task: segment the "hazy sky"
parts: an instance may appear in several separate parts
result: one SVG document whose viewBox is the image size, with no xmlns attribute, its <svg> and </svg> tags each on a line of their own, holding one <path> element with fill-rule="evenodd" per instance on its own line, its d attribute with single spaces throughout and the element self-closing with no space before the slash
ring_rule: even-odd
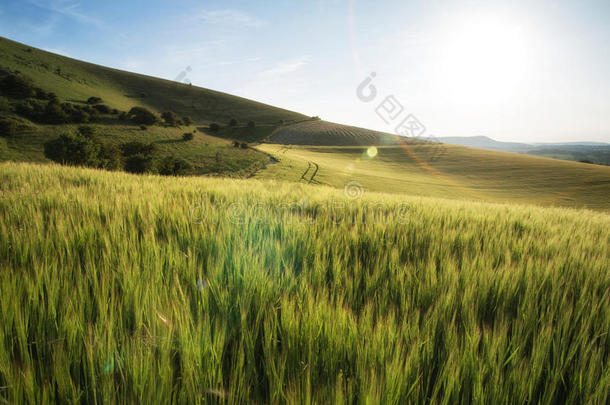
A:
<svg viewBox="0 0 610 405">
<path fill-rule="evenodd" d="M 403 106 L 403 114 L 413 114 L 435 137 L 485 135 L 501 140 L 539 142 L 592 140 L 610 142 L 610 0 L 448 1 L 390 1 L 322 0 L 301 2 L 289 1 L 127 1 L 1 0 L 0 5 L 0 35 L 30 45 L 91 62 L 174 80 L 183 72 L 193 84 L 246 97 L 332 121 L 392 132 L 395 125 L 386 124 L 375 110 L 388 95 Z M 356 96 L 356 88 L 373 72 L 377 98 L 365 103 Z"/>
</svg>

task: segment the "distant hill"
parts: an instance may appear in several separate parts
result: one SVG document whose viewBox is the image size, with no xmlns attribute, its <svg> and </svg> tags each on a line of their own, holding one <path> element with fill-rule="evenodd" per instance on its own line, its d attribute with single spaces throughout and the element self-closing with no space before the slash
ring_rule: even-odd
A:
<svg viewBox="0 0 610 405">
<path fill-rule="evenodd" d="M 306 121 L 284 126 L 275 131 L 267 140 L 272 143 L 295 145 L 338 146 L 393 145 L 397 144 L 397 136 L 391 134 L 318 120 L 310 120 Z"/>
<path fill-rule="evenodd" d="M 522 153 L 533 148 L 533 146 L 529 144 L 512 142 L 505 142 L 497 141 L 486 136 L 472 136 L 470 137 L 447 137 L 437 138 L 440 142 L 464 146 L 473 147 L 492 150 Z"/>
<path fill-rule="evenodd" d="M 497 141 L 486 136 L 473 136 L 471 137 L 449 137 L 439 138 L 440 141 L 445 143 L 491 150 L 518 153 L 522 153 L 564 160 L 568 160 L 605 165 L 610 165 L 610 144 L 601 142 L 590 142 L 586 141 L 578 142 L 552 143 L 534 143 L 530 144 L 522 143 Z"/>
</svg>

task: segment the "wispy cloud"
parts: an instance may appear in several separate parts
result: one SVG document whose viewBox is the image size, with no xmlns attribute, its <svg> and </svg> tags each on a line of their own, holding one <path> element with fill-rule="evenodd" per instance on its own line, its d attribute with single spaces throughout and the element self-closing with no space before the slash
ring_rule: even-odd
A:
<svg viewBox="0 0 610 405">
<path fill-rule="evenodd" d="M 260 27 L 266 24 L 264 21 L 239 10 L 231 9 L 221 9 L 219 10 L 205 10 L 196 16 L 197 19 L 209 24 L 226 25 L 235 25 L 243 27 Z"/>
<path fill-rule="evenodd" d="M 71 19 L 81 24 L 94 27 L 106 31 L 112 31 L 116 34 L 115 30 L 110 25 L 99 19 L 85 14 L 79 10 L 80 3 L 69 0 L 52 0 L 48 1 L 36 0 L 27 0 L 27 2 L 39 8 Z"/>
<path fill-rule="evenodd" d="M 266 77 L 270 77 L 283 75 L 287 74 L 292 73 L 301 69 L 306 63 L 306 58 L 302 58 L 298 60 L 278 62 L 275 66 L 261 72 L 259 76 Z"/>
</svg>

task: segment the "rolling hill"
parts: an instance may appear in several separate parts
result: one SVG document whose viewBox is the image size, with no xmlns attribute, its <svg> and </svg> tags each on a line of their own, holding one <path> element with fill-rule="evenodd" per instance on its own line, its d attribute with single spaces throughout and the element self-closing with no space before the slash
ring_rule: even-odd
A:
<svg viewBox="0 0 610 405">
<path fill-rule="evenodd" d="M 279 179 L 328 185 L 343 188 L 351 182 L 357 182 L 364 192 L 379 192 L 482 201 L 586 208 L 604 210 L 610 210 L 610 167 L 517 154 L 484 150 L 453 145 L 428 143 L 414 145 L 405 143 L 399 146 L 379 146 L 371 155 L 366 147 L 340 147 L 294 146 L 266 144 L 257 148 L 274 156 L 278 163 L 268 165 L 266 169 L 256 173 L 255 178 Z M 307 169 L 315 163 L 315 169 Z M 315 170 L 315 178 L 310 179 Z"/>
<path fill-rule="evenodd" d="M 105 102 L 115 108 L 127 110 L 136 105 L 150 108 L 158 112 L 172 110 L 181 116 L 190 115 L 195 123 L 201 125 L 216 121 L 226 123 L 233 118 L 243 122 L 253 120 L 263 123 L 276 123 L 281 120 L 290 121 L 308 118 L 300 114 L 235 96 L 182 83 L 165 80 L 88 63 L 40 50 L 0 37 L 0 68 L 4 69 L 17 70 L 33 78 L 36 84 L 46 91 L 55 93 L 60 99 L 76 103 L 83 103 L 91 96 L 101 97 Z"/>
<path fill-rule="evenodd" d="M 364 190 L 496 202 L 567 206 L 606 210 L 610 208 L 610 168 L 429 142 L 405 138 L 370 130 L 332 123 L 241 98 L 197 87 L 94 65 L 39 50 L 0 38 L 0 70 L 5 73 L 18 71 L 30 77 L 46 92 L 54 92 L 62 102 L 85 107 L 90 96 L 100 97 L 109 108 L 125 112 L 135 106 L 146 107 L 158 114 L 171 109 L 180 116 L 189 115 L 194 123 L 184 126 L 154 125 L 142 130 L 140 125 L 117 119 L 117 115 L 103 114 L 88 124 L 104 142 L 117 145 L 135 141 L 155 143 L 161 158 L 178 157 L 187 161 L 193 168 L 192 174 L 317 182 L 341 188 L 351 181 L 357 181 Z M 17 120 L 24 127 L 17 136 L 0 136 L 0 160 L 48 162 L 44 154 L 44 143 L 65 133 L 77 131 L 78 124 L 51 125 L 31 122 L 13 112 L 18 101 L 6 99 L 0 105 L 0 120 L 3 116 Z M 185 131 L 196 133 L 191 141 L 181 140 Z M 366 155 L 366 147 L 377 146 L 373 156 Z M 210 123 L 220 123 L 218 130 L 212 131 Z M 264 142 L 254 148 L 244 144 Z M 229 125 L 231 118 L 237 121 Z"/>
<path fill-rule="evenodd" d="M 349 146 L 394 145 L 398 143 L 397 136 L 377 131 L 369 130 L 355 127 L 332 123 L 320 120 L 310 120 L 282 126 L 270 135 L 268 142 L 277 144 L 294 145 L 339 146 Z"/>
</svg>

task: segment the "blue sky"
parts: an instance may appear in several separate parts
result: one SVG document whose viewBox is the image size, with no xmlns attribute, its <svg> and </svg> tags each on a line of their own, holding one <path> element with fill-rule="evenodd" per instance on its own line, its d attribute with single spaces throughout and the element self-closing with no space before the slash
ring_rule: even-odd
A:
<svg viewBox="0 0 610 405">
<path fill-rule="evenodd" d="M 79 59 L 173 80 L 189 68 L 186 76 L 193 84 L 239 95 L 333 121 L 393 132 L 393 123 L 387 124 L 375 110 L 388 95 L 401 104 L 405 114 L 413 114 L 426 126 L 428 135 L 443 136 L 487 135 L 500 140 L 539 142 L 592 140 L 610 142 L 610 4 L 606 0 L 472 1 L 398 1 L 316 0 L 298 3 L 294 1 L 138 1 L 4 0 L 0 3 L 0 36 Z M 356 87 L 373 72 L 377 74 L 372 83 L 379 95 L 372 103 L 362 102 L 356 95 Z"/>
</svg>

